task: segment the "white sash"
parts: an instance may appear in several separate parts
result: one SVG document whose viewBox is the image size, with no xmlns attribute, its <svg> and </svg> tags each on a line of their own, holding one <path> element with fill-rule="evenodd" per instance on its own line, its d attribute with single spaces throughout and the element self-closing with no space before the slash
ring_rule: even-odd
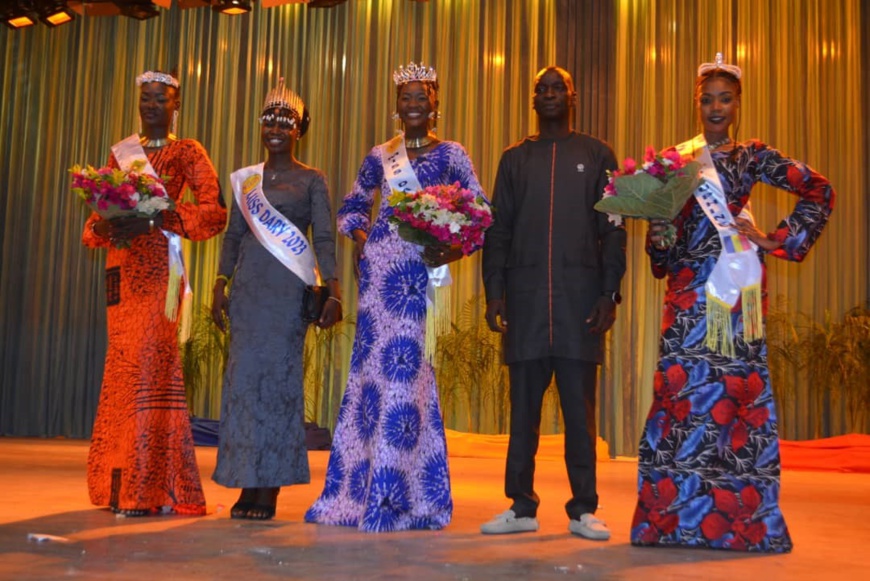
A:
<svg viewBox="0 0 870 581">
<path fill-rule="evenodd" d="M 703 134 L 698 136 L 677 146 L 679 154 L 693 156 L 701 165 L 702 182 L 695 192 L 695 198 L 709 219 L 717 229 L 722 248 L 718 259 L 705 285 L 707 301 L 707 329 L 706 344 L 710 349 L 730 356 L 734 356 L 731 311 L 738 299 L 742 299 L 744 339 L 748 342 L 762 337 L 761 287 L 762 269 L 757 253 L 757 246 L 733 227 L 734 219 L 728 207 L 726 198 Z M 748 202 L 739 215 L 755 223 Z"/>
<path fill-rule="evenodd" d="M 411 165 L 405 146 L 404 135 L 400 134 L 382 145 L 382 162 L 384 173 L 391 190 L 407 193 L 415 192 L 423 189 Z M 433 306 L 435 298 L 435 287 L 449 286 L 452 282 L 452 278 L 448 264 L 437 267 L 427 267 L 428 279 L 426 294 L 428 305 Z"/>
<path fill-rule="evenodd" d="M 162 234 L 168 239 L 169 284 L 166 305 L 166 316 L 171 320 L 175 320 L 177 316 L 178 303 L 177 282 L 182 282 L 184 286 L 184 297 L 190 296 L 192 292 L 184 263 L 181 242 L 181 237 L 177 234 L 161 229 Z M 139 135 L 134 134 L 115 144 L 111 148 L 120 168 L 128 173 L 135 161 L 145 161 L 143 173 L 150 175 L 160 181 L 160 177 L 154 169 L 141 145 Z"/>
<path fill-rule="evenodd" d="M 262 188 L 264 163 L 241 168 L 231 175 L 231 181 L 236 202 L 253 234 L 266 249 L 287 268 L 308 285 L 317 285 L 319 279 L 314 254 L 304 233 L 269 203 Z"/>
</svg>

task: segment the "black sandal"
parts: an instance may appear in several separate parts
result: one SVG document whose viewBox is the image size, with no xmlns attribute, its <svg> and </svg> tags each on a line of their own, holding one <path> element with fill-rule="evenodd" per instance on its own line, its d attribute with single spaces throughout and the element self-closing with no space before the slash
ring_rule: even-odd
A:
<svg viewBox="0 0 870 581">
<path fill-rule="evenodd" d="M 112 507 L 111 509 L 113 513 L 127 517 L 138 517 L 147 516 L 152 513 L 150 509 L 123 509 Z"/>
<path fill-rule="evenodd" d="M 280 488 L 259 488 L 257 494 L 256 502 L 251 506 L 247 513 L 246 518 L 253 520 L 269 520 L 274 518 L 276 512 L 277 498 Z"/>
<path fill-rule="evenodd" d="M 258 488 L 243 488 L 238 501 L 231 507 L 230 515 L 232 519 L 243 519 L 248 518 L 249 511 L 254 507 Z"/>
</svg>

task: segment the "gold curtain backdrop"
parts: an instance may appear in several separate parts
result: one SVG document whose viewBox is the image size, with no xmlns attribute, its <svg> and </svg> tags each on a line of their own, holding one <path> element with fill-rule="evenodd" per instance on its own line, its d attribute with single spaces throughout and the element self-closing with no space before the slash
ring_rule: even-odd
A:
<svg viewBox="0 0 870 581">
<path fill-rule="evenodd" d="M 691 97 L 696 67 L 720 50 L 745 69 L 739 138 L 758 137 L 818 169 L 833 181 L 839 195 L 831 223 L 808 259 L 800 265 L 769 261 L 770 296 L 788 298 L 788 311 L 824 321 L 826 310 L 835 318 L 867 299 L 866 170 L 860 162 L 863 142 L 860 0 L 615 1 L 606 3 L 559 0 L 429 0 L 352 0 L 333 9 L 312 9 L 296 3 L 230 18 L 206 9 L 170 9 L 151 21 L 84 16 L 55 29 L 0 30 L 0 53 L 3 112 L 0 125 L 0 434 L 87 436 L 93 419 L 105 355 L 104 254 L 83 249 L 79 237 L 87 212 L 69 191 L 67 168 L 74 163 L 105 163 L 110 145 L 138 129 L 135 76 L 146 68 L 177 69 L 183 90 L 179 135 L 199 139 L 210 153 L 230 201 L 229 173 L 264 158 L 256 120 L 266 91 L 282 77 L 308 104 L 313 122 L 298 151 L 301 160 L 327 173 L 336 211 L 368 149 L 394 135 L 392 70 L 412 60 L 436 66 L 441 84 L 439 136 L 461 142 L 470 153 L 485 189 L 491 191 L 501 150 L 536 129 L 530 103 L 533 74 L 572 47 L 571 70 L 578 79 L 604 87 L 577 86 L 583 100 L 578 125 L 611 142 L 620 158 L 682 141 L 698 131 Z M 629 222 L 629 262 L 617 324 L 608 341 L 608 359 L 601 376 L 600 430 L 615 454 L 633 454 L 652 392 L 663 284 L 651 277 L 642 247 L 644 224 Z M 506 375 L 497 365 L 497 343 L 481 320 L 479 256 L 455 265 L 451 301 L 456 331 L 442 343 L 446 353 L 468 354 L 462 368 L 455 357 L 436 359 L 448 427 L 489 432 L 504 430 Z M 337 246 L 347 322 L 335 333 L 310 333 L 307 349 L 306 393 L 308 418 L 332 426 L 347 374 L 356 298 L 348 240 Z M 781 413 L 786 436 L 803 438 L 867 429 L 850 421 L 842 400 L 819 399 L 804 377 L 795 375 L 795 389 Z M 195 294 L 193 338 L 211 334 L 201 309 L 208 305 L 221 243 L 218 239 L 184 246 Z M 199 388 L 191 396 L 195 414 L 216 418 L 220 399 L 220 346 L 206 341 L 200 352 Z M 763 229 L 770 229 L 794 204 L 794 197 L 758 186 L 753 207 Z M 601 20 L 612 18 L 613 50 L 587 50 Z M 555 398 L 548 399 L 544 432 L 560 428 Z M 591 10 L 598 21 L 583 20 Z"/>
<path fill-rule="evenodd" d="M 145 23 L 125 18 L 80 17 L 66 27 L 0 31 L 4 114 L 0 121 L 3 246 L 0 351 L 0 435 L 89 434 L 98 393 L 105 350 L 105 319 L 102 276 L 104 255 L 81 247 L 80 233 L 87 211 L 69 191 L 67 168 L 74 163 L 104 164 L 111 144 L 138 129 L 136 74 L 147 69 L 176 69 L 183 89 L 179 135 L 199 139 L 208 150 L 220 176 L 225 198 L 230 201 L 229 173 L 264 158 L 257 121 L 266 91 L 281 77 L 302 96 L 311 112 L 312 124 L 297 153 L 302 161 L 326 172 L 336 210 L 352 184 L 361 161 L 371 147 L 392 137 L 397 126 L 390 116 L 396 103 L 391 71 L 410 61 L 436 66 L 441 86 L 439 136 L 465 144 L 486 190 L 490 189 L 502 149 L 531 131 L 531 80 L 538 69 L 554 61 L 554 3 L 528 0 L 483 3 L 471 0 L 422 3 L 405 0 L 352 1 L 333 9 L 312 9 L 300 4 L 255 10 L 246 16 L 227 17 L 206 9 L 180 10 L 175 6 Z M 309 394 L 308 415 L 322 424 L 332 425 L 346 378 L 353 326 L 346 323 L 344 331 L 327 338 L 328 355 L 311 354 L 320 364 L 317 394 Z M 193 336 L 208 334 L 201 309 L 209 304 L 220 248 L 220 237 L 204 243 L 185 243 L 185 256 L 195 294 Z M 193 412 L 216 418 L 220 402 L 219 349 L 197 354 L 206 361 L 200 388 L 193 396 Z M 450 293 L 455 312 L 482 291 L 477 255 L 453 267 L 455 282 Z M 356 295 L 348 241 L 341 239 L 338 250 L 346 313 L 353 319 Z"/>
</svg>

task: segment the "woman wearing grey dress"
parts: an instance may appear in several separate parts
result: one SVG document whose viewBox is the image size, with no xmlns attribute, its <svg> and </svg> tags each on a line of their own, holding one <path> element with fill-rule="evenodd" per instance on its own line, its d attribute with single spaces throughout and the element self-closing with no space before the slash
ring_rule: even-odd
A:
<svg viewBox="0 0 870 581">
<path fill-rule="evenodd" d="M 231 517 L 264 520 L 274 517 L 279 487 L 310 481 L 304 430 L 303 351 L 307 325 L 302 318 L 303 293 L 306 285 L 314 283 L 314 251 L 321 275 L 330 292 L 316 325 L 326 329 L 341 319 L 340 287 L 335 276 L 335 245 L 328 189 L 323 173 L 299 162 L 294 156 L 295 143 L 307 132 L 309 115 L 301 99 L 282 84 L 267 95 L 261 118 L 261 139 L 268 152 L 267 162 L 239 170 L 233 174 L 234 204 L 222 247 L 212 306 L 212 317 L 222 331 L 227 316 L 231 330 L 229 358 L 223 384 L 218 456 L 213 480 L 221 485 L 243 489 L 237 503 L 231 508 Z M 225 290 L 231 279 L 230 299 Z"/>
</svg>

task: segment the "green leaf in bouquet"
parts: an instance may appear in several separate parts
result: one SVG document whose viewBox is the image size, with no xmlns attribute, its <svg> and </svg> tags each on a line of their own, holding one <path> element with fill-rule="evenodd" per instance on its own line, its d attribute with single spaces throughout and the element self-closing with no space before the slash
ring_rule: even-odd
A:
<svg viewBox="0 0 870 581">
<path fill-rule="evenodd" d="M 667 183 L 645 173 L 615 177 L 613 183 L 618 195 L 606 197 L 596 203 L 594 208 L 601 212 L 639 218 L 657 218 L 673 220 L 700 184 L 700 164 L 695 160 L 685 165 L 680 171 L 681 175 L 672 177 Z"/>
<path fill-rule="evenodd" d="M 406 223 L 400 222 L 398 224 L 398 234 L 405 241 L 423 246 L 430 246 L 435 245 L 439 242 L 433 235 L 415 228 Z"/>
</svg>

